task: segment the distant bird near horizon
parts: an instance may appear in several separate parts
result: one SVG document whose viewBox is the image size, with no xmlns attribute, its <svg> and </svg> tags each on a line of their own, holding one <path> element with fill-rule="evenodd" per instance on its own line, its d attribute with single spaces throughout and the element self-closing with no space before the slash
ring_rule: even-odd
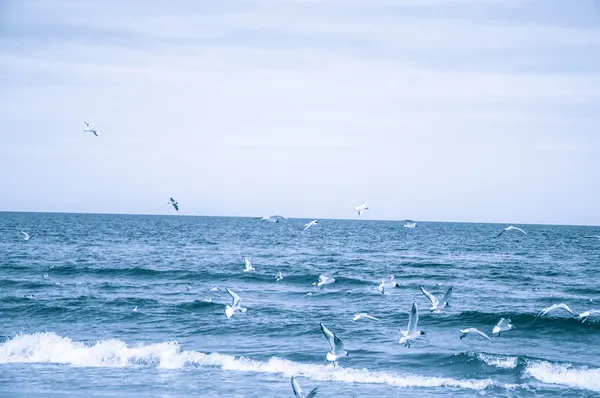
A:
<svg viewBox="0 0 600 398">
<path fill-rule="evenodd" d="M 287 218 L 283 216 L 277 215 L 273 215 L 269 216 L 264 216 L 256 219 L 263 221 L 275 223 L 279 223 L 281 219 L 282 220 L 287 220 Z"/>
<path fill-rule="evenodd" d="M 97 138 L 98 134 L 98 130 L 95 128 L 94 128 L 92 124 L 87 122 L 88 121 L 84 121 L 85 125 L 86 123 L 86 128 L 82 130 L 85 132 L 89 132 L 93 133 Z"/>
<path fill-rule="evenodd" d="M 417 223 L 411 220 L 405 220 L 405 225 L 404 223 L 403 228 L 415 228 L 417 227 Z"/>
<path fill-rule="evenodd" d="M 369 208 L 366 202 L 361 202 L 363 203 L 358 206 L 355 206 L 354 209 L 358 216 L 361 216 L 365 211 L 369 209 Z"/>
<path fill-rule="evenodd" d="M 177 201 L 172 197 L 170 197 L 169 201 L 166 203 L 172 205 L 175 210 L 178 211 L 179 211 L 179 205 Z"/>
<path fill-rule="evenodd" d="M 318 224 L 318 220 L 313 220 L 309 222 L 310 223 L 305 224 L 305 226 L 304 230 L 306 230 L 313 226 Z"/>
<path fill-rule="evenodd" d="M 522 229 L 511 225 L 511 226 L 508 227 L 503 229 L 496 237 L 496 238 L 500 237 L 503 233 L 507 231 L 516 230 L 521 232 L 526 235 L 528 234 L 523 230 Z"/>
</svg>

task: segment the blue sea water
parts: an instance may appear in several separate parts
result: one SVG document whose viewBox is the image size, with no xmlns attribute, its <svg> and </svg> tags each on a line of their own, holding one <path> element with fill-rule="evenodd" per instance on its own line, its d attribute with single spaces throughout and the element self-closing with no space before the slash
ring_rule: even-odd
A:
<svg viewBox="0 0 600 398">
<path fill-rule="evenodd" d="M 577 313 L 600 308 L 599 274 L 600 240 L 585 237 L 599 232 L 591 227 L 524 225 L 527 235 L 512 230 L 495 239 L 502 225 L 421 222 L 415 229 L 405 229 L 399 221 L 325 220 L 304 232 L 305 220 L 291 219 L 281 223 L 267 223 L 248 218 L 25 213 L 0 213 L 0 397 L 112 396 L 177 397 L 292 397 L 290 377 L 295 374 L 305 393 L 317 386 L 322 397 L 473 396 L 600 396 L 600 316 L 583 323 L 560 310 L 532 323 L 539 309 L 564 301 Z M 342 339 L 350 355 L 335 366 L 326 362 L 327 343 L 318 326 L 321 321 Z M 407 348 L 397 343 L 414 300 L 422 311 L 418 327 L 427 333 Z M 516 329 L 489 340 L 470 336 L 461 341 L 459 329 L 474 326 L 489 334 L 500 317 L 510 318 Z M 439 314 L 431 314 L 419 285 L 440 296 L 452 285 L 455 290 L 449 307 Z M 225 286 L 239 294 L 248 312 L 227 319 L 223 310 L 230 301 Z M 400 285 L 385 296 L 376 291 L 378 282 L 392 274 Z M 320 274 L 333 275 L 337 282 L 317 290 L 312 284 Z M 381 319 L 352 321 L 353 314 L 364 311 Z M 244 273 L 244 256 L 251 259 L 256 270 Z M 20 231 L 28 232 L 32 239 L 25 241 Z M 274 280 L 281 270 L 284 280 Z"/>
</svg>

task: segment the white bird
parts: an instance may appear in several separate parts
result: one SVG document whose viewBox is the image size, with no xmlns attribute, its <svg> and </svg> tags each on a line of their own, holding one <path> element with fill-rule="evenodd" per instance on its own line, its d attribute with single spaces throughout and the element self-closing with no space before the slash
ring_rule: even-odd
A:
<svg viewBox="0 0 600 398">
<path fill-rule="evenodd" d="M 336 281 L 335 279 L 329 276 L 325 275 L 319 275 L 319 282 L 317 283 L 316 284 L 317 287 L 321 287 L 328 284 L 335 283 Z"/>
<path fill-rule="evenodd" d="M 557 309 L 561 309 L 571 314 L 573 314 L 573 312 L 566 304 L 562 303 L 558 304 L 554 304 L 551 306 L 543 309 L 539 312 L 534 320 L 534 322 L 540 317 L 542 317 L 549 313 L 549 312 L 553 311 Z"/>
<path fill-rule="evenodd" d="M 501 318 L 498 322 L 494 327 L 492 331 L 492 334 L 498 334 L 498 338 L 499 337 L 501 332 L 505 331 L 509 331 L 516 328 L 511 324 L 511 319 L 509 319 Z"/>
<path fill-rule="evenodd" d="M 496 237 L 497 238 L 503 234 L 504 232 L 512 230 L 516 230 L 521 232 L 526 235 L 528 234 L 523 230 L 520 228 L 512 226 L 510 226 L 508 227 L 503 229 Z"/>
<path fill-rule="evenodd" d="M 137 307 L 138 309 L 137 305 L 133 310 L 133 312 L 137 312 Z"/>
<path fill-rule="evenodd" d="M 488 335 L 476 328 L 469 328 L 461 330 L 460 331 L 461 335 L 460 338 L 461 340 L 467 336 L 467 334 L 472 333 L 478 334 L 479 335 L 489 340 L 491 340 Z"/>
<path fill-rule="evenodd" d="M 292 375 L 291 382 L 291 383 L 295 397 L 300 398 L 312 398 L 316 396 L 318 389 L 319 388 L 314 388 L 308 395 L 304 396 L 302 390 L 297 382 L 294 375 L 293 377 Z"/>
<path fill-rule="evenodd" d="M 432 306 L 429 310 L 432 312 L 440 313 L 442 309 L 449 305 L 448 299 L 449 300 L 453 292 L 453 287 L 449 288 L 446 293 L 440 302 L 435 296 L 428 292 L 421 286 L 420 288 L 422 292 L 428 299 L 431 302 Z"/>
<path fill-rule="evenodd" d="M 409 220 L 407 220 L 405 224 L 402 226 L 405 228 L 415 228 L 417 227 L 417 223 Z"/>
<path fill-rule="evenodd" d="M 281 221 L 279 220 L 287 220 L 287 218 L 283 216 L 275 215 L 271 215 L 273 216 L 264 216 L 258 219 L 261 221 L 265 221 L 268 222 L 277 223 Z"/>
<path fill-rule="evenodd" d="M 323 333 L 329 344 L 330 350 L 326 355 L 326 359 L 329 361 L 337 361 L 337 359 L 341 357 L 348 356 L 348 352 L 345 351 L 343 343 L 341 339 L 335 335 L 320 322 L 320 326 Z"/>
<path fill-rule="evenodd" d="M 193 288 L 192 287 L 191 285 L 187 285 L 186 288 L 187 291 L 189 291 Z"/>
<path fill-rule="evenodd" d="M 244 313 L 245 313 L 247 309 L 240 306 L 241 299 L 237 294 L 230 290 L 231 289 L 226 288 L 226 290 L 232 298 L 232 304 L 226 306 L 225 313 L 227 317 L 228 318 L 229 318 L 237 311 Z"/>
<path fill-rule="evenodd" d="M 98 136 L 98 130 L 95 128 L 94 128 L 92 124 L 85 121 L 83 122 L 86 124 L 86 128 L 82 130 L 85 132 L 90 132 L 94 134 L 96 136 Z"/>
<path fill-rule="evenodd" d="M 395 277 L 391 274 L 388 279 L 382 279 L 381 282 L 378 287 L 377 290 L 383 293 L 384 293 L 385 289 L 390 288 L 396 287 L 398 288 L 401 286 L 395 281 Z"/>
<path fill-rule="evenodd" d="M 276 281 L 279 281 L 283 279 L 283 275 L 282 275 L 281 271 L 279 271 L 276 277 Z"/>
<path fill-rule="evenodd" d="M 600 315 L 600 310 L 588 310 L 578 315 L 579 317 L 582 321 L 583 324 L 588 318 L 589 317 L 593 315 Z"/>
<path fill-rule="evenodd" d="M 169 201 L 166 203 L 172 205 L 175 210 L 178 211 L 179 211 L 179 205 L 177 201 L 174 198 L 170 197 Z"/>
<path fill-rule="evenodd" d="M 218 287 L 215 286 L 215 287 L 210 288 L 209 290 L 210 292 L 217 291 L 218 291 Z"/>
<path fill-rule="evenodd" d="M 30 239 L 30 235 L 27 233 L 23 231 L 20 232 L 24 235 L 24 240 L 26 241 Z"/>
<path fill-rule="evenodd" d="M 399 344 L 405 344 L 406 347 L 410 348 L 410 340 L 413 340 L 426 333 L 417 329 L 419 317 L 418 308 L 415 300 L 412 306 L 408 324 L 408 330 L 399 330 L 403 337 L 399 339 Z"/>
<path fill-rule="evenodd" d="M 354 315 L 353 321 L 356 321 L 362 318 L 365 318 L 379 321 L 380 319 L 374 317 L 369 315 L 366 313 L 359 313 Z"/>
<path fill-rule="evenodd" d="M 369 209 L 369 208 L 366 202 L 363 202 L 361 205 L 357 206 L 354 207 L 354 211 L 356 212 L 358 216 L 361 216 L 365 211 Z"/>
<path fill-rule="evenodd" d="M 318 224 L 318 220 L 313 220 L 309 222 L 310 223 L 305 224 L 305 226 L 304 230 L 306 230 L 311 227 L 311 226 L 316 225 Z"/>
<path fill-rule="evenodd" d="M 304 295 L 307 296 L 312 296 L 312 292 L 308 292 Z"/>
<path fill-rule="evenodd" d="M 244 256 L 245 265 L 244 272 L 248 272 L 254 270 L 256 269 L 252 266 L 252 265 L 249 259 L 245 257 Z"/>
</svg>

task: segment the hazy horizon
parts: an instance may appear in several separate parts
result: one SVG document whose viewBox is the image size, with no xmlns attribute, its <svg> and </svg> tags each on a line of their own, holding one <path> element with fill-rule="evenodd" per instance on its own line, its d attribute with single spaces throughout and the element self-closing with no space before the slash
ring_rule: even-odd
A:
<svg viewBox="0 0 600 398">
<path fill-rule="evenodd" d="M 600 165 L 600 5 L 592 1 L 492 0 L 376 0 L 371 2 L 332 0 L 263 0 L 200 3 L 184 0 L 158 4 L 122 2 L 8 0 L 0 5 L 0 148 L 0 211 L 136 214 L 173 214 L 166 202 L 171 195 L 179 201 L 182 215 L 259 216 L 277 214 L 298 218 L 358 219 L 352 208 L 365 200 L 371 206 L 361 219 L 571 225 L 600 225 L 600 190 L 595 183 Z M 98 127 L 99 137 L 83 132 L 84 119 Z"/>
</svg>

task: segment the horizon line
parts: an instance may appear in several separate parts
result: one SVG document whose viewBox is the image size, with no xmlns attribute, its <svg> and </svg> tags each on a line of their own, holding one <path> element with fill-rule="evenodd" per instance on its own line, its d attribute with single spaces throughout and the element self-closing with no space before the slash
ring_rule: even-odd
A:
<svg viewBox="0 0 600 398">
<path fill-rule="evenodd" d="M 263 216 L 254 216 L 211 215 L 189 214 L 176 213 L 174 214 L 152 213 L 116 213 L 108 212 L 104 213 L 100 212 L 76 212 L 54 211 L 32 211 L 0 210 L 0 214 L 4 213 L 53 214 L 88 215 L 104 215 L 127 216 L 187 217 L 220 218 L 243 218 L 258 219 Z M 383 219 L 361 218 L 318 218 L 318 220 L 361 221 L 390 222 L 401 222 L 408 221 L 428 223 L 442 223 L 465 224 L 487 224 L 510 225 L 548 226 L 585 227 L 599 227 L 598 225 L 590 224 L 567 224 L 545 223 L 512 223 L 504 222 L 464 221 L 423 220 L 411 219 Z M 289 220 L 299 220 L 316 219 L 310 217 L 285 217 Z"/>
</svg>

